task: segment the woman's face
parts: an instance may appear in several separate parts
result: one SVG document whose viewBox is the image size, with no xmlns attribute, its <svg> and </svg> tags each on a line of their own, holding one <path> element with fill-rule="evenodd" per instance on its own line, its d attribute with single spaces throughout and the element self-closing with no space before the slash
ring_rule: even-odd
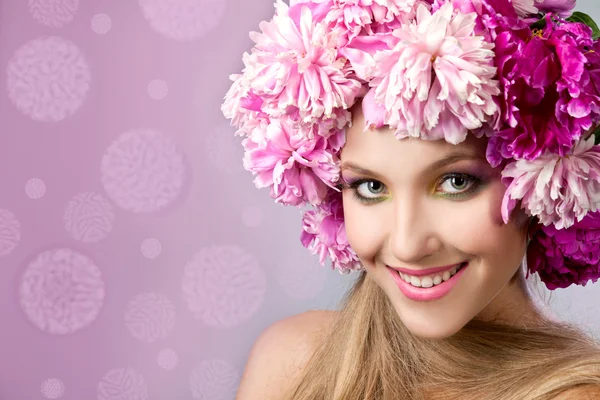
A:
<svg viewBox="0 0 600 400">
<path fill-rule="evenodd" d="M 501 314 L 509 320 L 531 310 L 530 298 L 521 280 L 512 278 L 517 273 L 526 250 L 526 223 L 514 221 L 519 213 L 515 212 L 509 224 L 504 224 L 501 215 L 501 202 L 506 188 L 501 182 L 500 170 L 492 168 L 485 159 L 485 138 L 478 139 L 472 135 L 464 142 L 454 146 L 443 140 L 397 139 L 389 127 L 363 132 L 364 118 L 360 104 L 353 108 L 353 126 L 348 129 L 346 144 L 341 153 L 342 169 L 344 219 L 349 242 L 370 275 L 386 294 L 406 327 L 417 336 L 434 339 L 452 336 L 473 318 L 487 319 Z M 468 266 L 457 276 L 456 283 L 448 293 L 438 299 L 416 300 L 405 296 L 394 276 L 400 275 L 392 267 L 416 270 L 459 264 L 468 261 Z"/>
</svg>

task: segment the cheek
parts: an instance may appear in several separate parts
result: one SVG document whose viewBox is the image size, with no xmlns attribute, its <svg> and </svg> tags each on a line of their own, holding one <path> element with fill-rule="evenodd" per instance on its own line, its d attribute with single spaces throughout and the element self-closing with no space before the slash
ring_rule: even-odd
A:
<svg viewBox="0 0 600 400">
<path fill-rule="evenodd" d="M 479 197 L 461 204 L 460 209 L 455 209 L 452 215 L 461 216 L 462 221 L 455 220 L 451 222 L 458 228 L 452 232 L 450 228 L 446 229 L 447 234 L 458 248 L 467 253 L 485 256 L 509 256 L 513 258 L 524 252 L 525 244 L 525 231 L 517 226 L 512 219 L 507 225 L 502 221 L 501 210 L 502 198 L 506 188 L 497 180 L 489 186 Z"/>
<path fill-rule="evenodd" d="M 506 191 L 506 187 L 499 181 L 495 181 L 490 187 L 488 199 L 490 219 L 495 226 L 500 227 L 505 226 L 502 216 L 502 210 L 501 212 L 502 202 L 503 198 Z"/>
<path fill-rule="evenodd" d="M 343 202 L 345 228 L 348 241 L 351 247 L 361 260 L 367 260 L 373 257 L 376 253 L 381 243 L 381 236 L 385 229 L 381 224 L 382 218 L 376 214 L 377 207 L 370 207 L 361 205 L 353 198 L 351 193 L 344 193 Z"/>
</svg>

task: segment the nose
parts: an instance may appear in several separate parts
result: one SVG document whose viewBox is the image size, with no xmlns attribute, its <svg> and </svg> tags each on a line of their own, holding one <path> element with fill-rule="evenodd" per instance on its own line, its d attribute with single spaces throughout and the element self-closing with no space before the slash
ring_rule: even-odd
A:
<svg viewBox="0 0 600 400">
<path fill-rule="evenodd" d="M 391 226 L 389 238 L 389 247 L 392 254 L 400 264 L 415 264 L 439 251 L 442 246 L 442 242 L 437 228 L 439 217 L 434 215 L 432 206 L 428 207 L 422 199 L 403 196 L 401 199 L 396 197 L 393 209 L 393 216 L 390 222 Z"/>
</svg>

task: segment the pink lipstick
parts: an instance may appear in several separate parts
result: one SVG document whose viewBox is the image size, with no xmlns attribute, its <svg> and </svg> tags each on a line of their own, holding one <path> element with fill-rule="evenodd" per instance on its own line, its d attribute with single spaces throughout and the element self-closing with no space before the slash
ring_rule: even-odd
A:
<svg viewBox="0 0 600 400">
<path fill-rule="evenodd" d="M 425 270 L 425 273 L 414 273 L 417 271 L 408 270 L 399 268 L 395 269 L 387 267 L 392 276 L 393 279 L 400 291 L 409 299 L 417 301 L 430 301 L 438 299 L 449 293 L 458 282 L 461 277 L 468 266 L 468 262 L 462 262 L 457 272 L 446 281 L 442 281 L 440 284 L 427 288 L 414 286 L 403 279 L 397 271 L 409 271 L 408 275 L 421 276 L 449 269 L 448 267 L 444 267 L 435 269 Z"/>
</svg>

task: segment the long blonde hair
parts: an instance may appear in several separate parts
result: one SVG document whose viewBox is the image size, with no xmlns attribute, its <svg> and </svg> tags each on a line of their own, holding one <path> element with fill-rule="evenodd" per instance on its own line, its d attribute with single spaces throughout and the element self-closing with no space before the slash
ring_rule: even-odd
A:
<svg viewBox="0 0 600 400">
<path fill-rule="evenodd" d="M 451 400 L 547 400 L 568 389 L 585 384 L 600 385 L 600 344 L 574 324 L 548 319 L 532 327 L 518 327 L 494 321 L 472 320 L 455 335 L 443 340 L 429 340 L 413 336 L 403 324 L 385 294 L 366 272 L 362 271 L 342 302 L 342 306 L 321 343 L 285 400 L 415 400 L 420 399 Z M 524 279 L 522 267 L 511 280 Z"/>
</svg>

